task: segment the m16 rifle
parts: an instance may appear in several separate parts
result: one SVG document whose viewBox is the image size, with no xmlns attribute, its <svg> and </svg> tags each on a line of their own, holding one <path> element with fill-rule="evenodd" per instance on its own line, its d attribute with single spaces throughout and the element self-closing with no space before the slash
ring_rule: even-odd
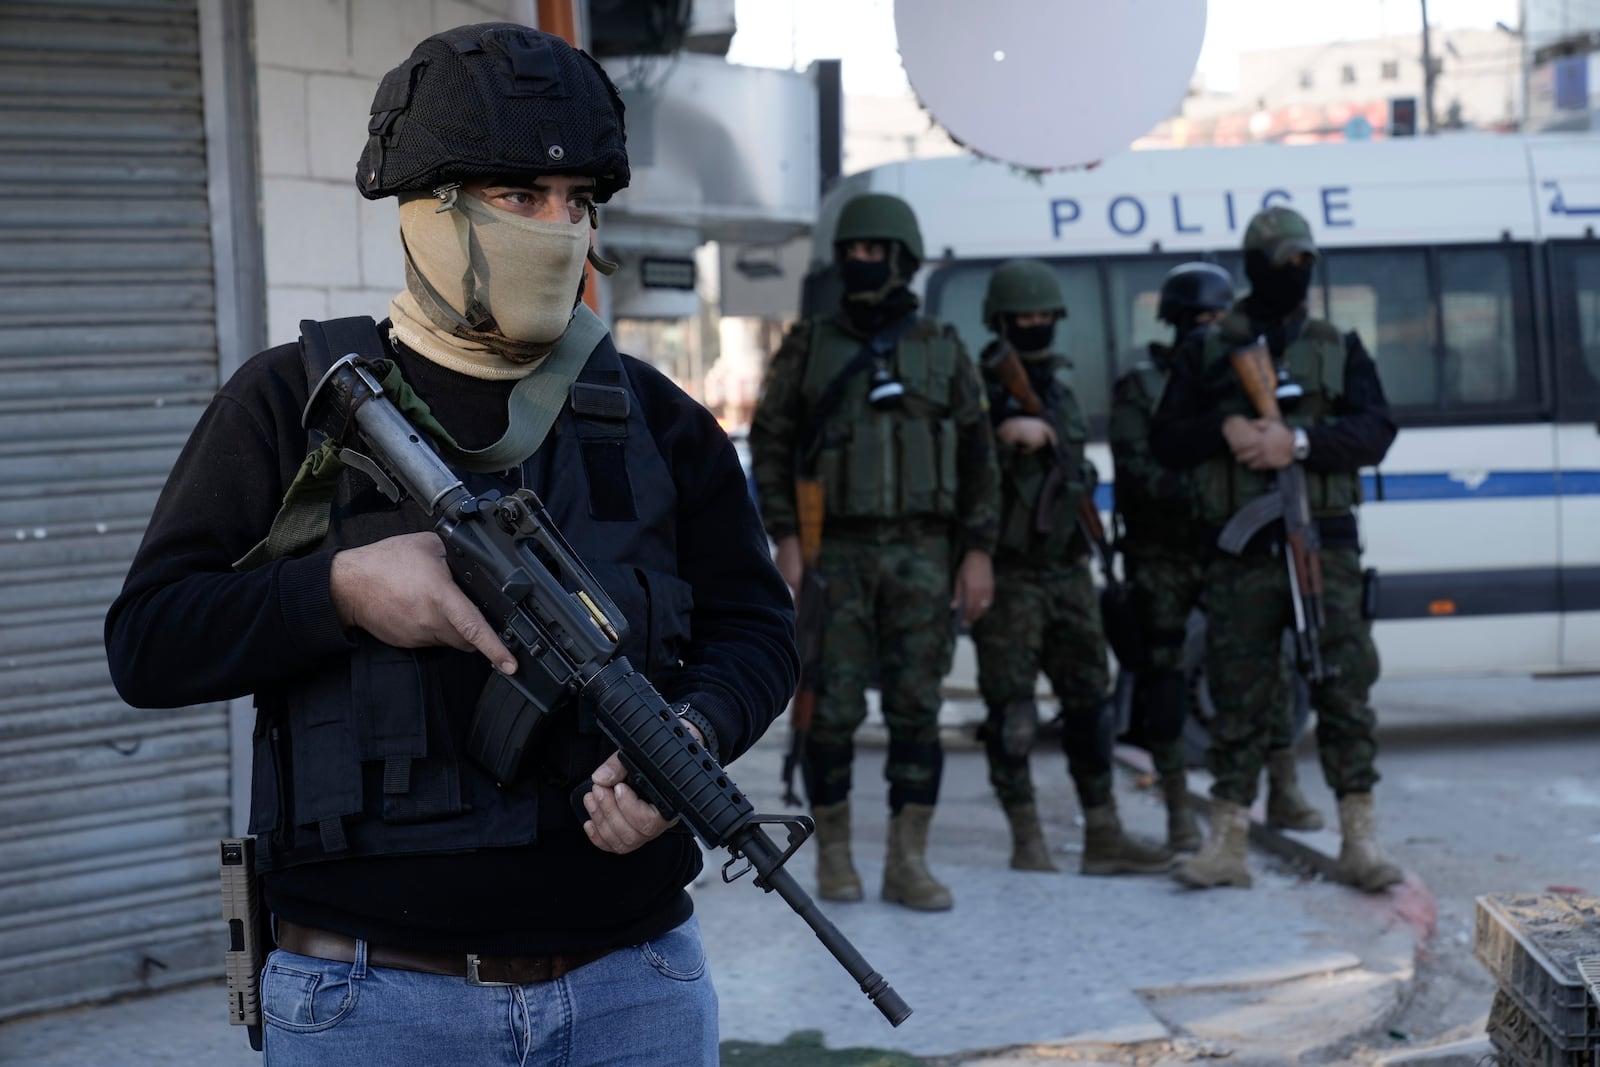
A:
<svg viewBox="0 0 1600 1067">
<path fill-rule="evenodd" d="M 708 848 L 725 848 L 731 853 L 721 872 L 728 883 L 755 869 L 754 885 L 783 898 L 859 984 L 862 991 L 893 1026 L 902 1023 L 912 1010 L 821 911 L 783 866 L 815 829 L 809 817 L 761 815 L 648 680 L 619 653 L 629 625 L 605 591 L 563 539 L 537 495 L 525 488 L 507 496 L 472 494 L 384 392 L 371 365 L 352 352 L 334 361 L 313 389 L 303 422 L 345 447 L 346 461 L 369 474 L 391 500 L 411 499 L 432 518 L 455 581 L 482 612 L 518 661 L 514 675 L 493 674 L 480 699 L 467 741 L 468 753 L 504 784 L 515 779 L 528 752 L 542 742 L 556 713 L 587 696 L 600 729 L 616 745 L 632 789 L 668 819 L 681 818 Z M 784 825 L 788 844 L 780 848 L 762 827 Z M 314 322 L 302 325 L 306 337 L 321 336 Z"/>
<path fill-rule="evenodd" d="M 1294 621 L 1298 663 L 1310 682 L 1320 682 L 1326 676 L 1319 643 L 1325 623 L 1323 596 L 1324 592 L 1319 533 L 1310 509 L 1304 467 L 1298 460 L 1277 471 L 1275 491 L 1256 498 L 1231 517 L 1218 536 L 1218 548 L 1238 556 L 1255 535 L 1270 524 L 1281 519 L 1285 533 L 1285 557 Z M 1261 419 L 1284 422 L 1278 399 L 1278 379 L 1268 346 L 1261 340 L 1230 355 L 1230 364 Z"/>
</svg>

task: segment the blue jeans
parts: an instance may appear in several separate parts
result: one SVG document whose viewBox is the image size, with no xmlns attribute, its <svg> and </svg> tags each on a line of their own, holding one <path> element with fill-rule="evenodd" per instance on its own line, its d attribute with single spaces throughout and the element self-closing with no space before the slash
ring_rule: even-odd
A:
<svg viewBox="0 0 1600 1067">
<path fill-rule="evenodd" d="M 355 963 L 336 962 L 275 950 L 267 959 L 261 978 L 261 1007 L 265 1032 L 264 1067 L 309 1067 L 313 1065 L 404 1067 L 512 1067 L 602 1067 L 709 1067 L 718 1063 L 718 1005 L 695 916 L 659 938 L 613 952 L 550 982 L 500 987 L 473 986 L 460 978 L 366 965 L 366 943 L 358 943 Z"/>
</svg>

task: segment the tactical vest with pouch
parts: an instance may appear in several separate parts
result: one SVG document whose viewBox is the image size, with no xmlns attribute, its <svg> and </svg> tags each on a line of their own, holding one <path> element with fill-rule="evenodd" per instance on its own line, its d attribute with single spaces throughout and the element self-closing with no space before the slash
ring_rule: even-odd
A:
<svg viewBox="0 0 1600 1067">
<path fill-rule="evenodd" d="M 574 701 L 547 733 L 549 746 L 530 756 L 520 777 L 503 788 L 463 753 L 464 737 L 490 666 L 481 654 L 444 648 L 396 649 L 358 631 L 356 651 L 290 683 L 258 694 L 250 830 L 257 836 L 259 863 L 269 869 L 318 860 L 524 845 L 537 837 L 540 787 L 571 790 L 613 750 L 586 709 Z M 678 652 L 689 636 L 692 588 L 677 576 L 677 504 L 674 483 L 614 346 L 604 337 L 590 355 L 540 448 L 513 470 L 494 476 L 459 472 L 470 491 L 532 489 L 542 498 L 554 522 L 631 624 L 622 654 L 655 682 L 679 665 Z M 392 504 L 365 474 L 346 468 L 339 477 L 321 549 L 350 547 L 432 528 L 432 522 L 415 503 Z"/>
<path fill-rule="evenodd" d="M 904 397 L 896 410 L 876 410 L 868 401 L 872 372 L 852 374 L 844 383 L 838 402 L 820 425 L 813 447 L 815 474 L 823 483 L 828 521 L 947 517 L 955 515 L 957 484 L 957 428 L 950 409 L 950 398 L 960 356 L 956 339 L 936 324 L 920 320 L 898 341 L 888 365 L 904 388 Z M 801 389 L 807 409 L 815 408 L 834 379 L 861 352 L 864 340 L 845 331 L 831 316 L 816 320 Z"/>
<path fill-rule="evenodd" d="M 1343 395 L 1347 351 L 1345 339 L 1329 322 L 1308 318 L 1276 366 L 1288 372 L 1288 380 L 1304 390 L 1300 399 L 1278 401 L 1290 428 L 1307 428 L 1336 422 L 1335 408 Z M 1202 516 L 1208 523 L 1220 526 L 1248 502 L 1276 489 L 1276 471 L 1254 471 L 1235 461 L 1230 451 L 1226 449 L 1200 465 L 1194 473 Z M 1311 511 L 1320 517 L 1346 513 L 1362 502 L 1358 471 L 1309 471 L 1305 472 Z M 1220 331 L 1213 331 L 1205 340 L 1203 377 L 1210 382 L 1233 372 L 1225 366 L 1229 344 Z M 1258 416 L 1237 379 L 1217 406 L 1225 417 L 1236 414 L 1252 419 Z"/>
</svg>

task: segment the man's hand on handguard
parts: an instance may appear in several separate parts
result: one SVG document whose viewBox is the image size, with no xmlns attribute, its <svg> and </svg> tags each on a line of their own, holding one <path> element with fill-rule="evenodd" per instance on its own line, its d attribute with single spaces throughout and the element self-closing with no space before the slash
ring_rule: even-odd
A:
<svg viewBox="0 0 1600 1067">
<path fill-rule="evenodd" d="M 665 832 L 676 820 L 666 821 L 655 806 L 644 801 L 624 782 L 627 772 L 618 754 L 613 754 L 591 775 L 592 787 L 585 795 L 584 804 L 591 818 L 582 827 L 592 843 L 601 850 L 617 854 L 632 852 Z M 705 740 L 699 729 L 687 720 L 682 725 L 704 746 Z"/>
<path fill-rule="evenodd" d="M 446 563 L 444 544 L 433 531 L 396 536 L 339 552 L 333 557 L 329 594 L 345 628 L 359 627 L 390 646 L 408 648 L 442 646 L 483 653 L 502 673 L 515 673 L 516 661 L 474 604 L 456 584 Z"/>
</svg>

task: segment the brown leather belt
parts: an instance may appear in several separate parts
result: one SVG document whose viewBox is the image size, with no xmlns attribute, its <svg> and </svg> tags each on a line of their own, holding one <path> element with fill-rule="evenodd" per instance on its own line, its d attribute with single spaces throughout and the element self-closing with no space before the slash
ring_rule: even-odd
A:
<svg viewBox="0 0 1600 1067">
<path fill-rule="evenodd" d="M 369 944 L 366 956 L 368 965 L 465 978 L 469 984 L 490 986 L 530 984 L 554 980 L 609 953 L 609 949 L 573 954 L 521 955 L 487 955 L 441 952 Z M 348 963 L 355 962 L 357 939 L 348 935 L 304 926 L 280 918 L 277 922 L 277 946 L 300 955 Z"/>
</svg>

